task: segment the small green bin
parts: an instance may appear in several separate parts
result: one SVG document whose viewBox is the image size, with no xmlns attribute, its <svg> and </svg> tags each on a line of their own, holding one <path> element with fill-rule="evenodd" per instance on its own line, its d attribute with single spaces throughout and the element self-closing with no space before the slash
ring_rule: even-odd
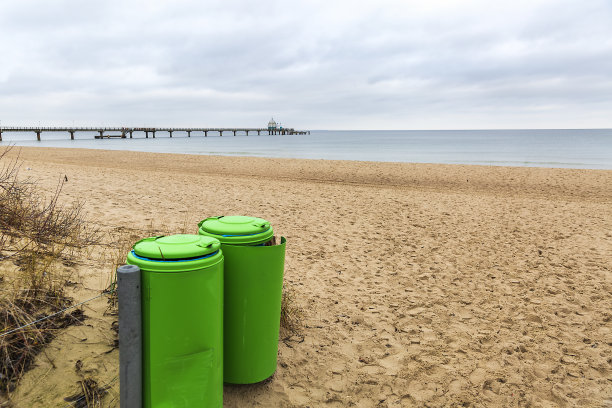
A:
<svg viewBox="0 0 612 408">
<path fill-rule="evenodd" d="M 199 234 L 219 239 L 225 257 L 224 272 L 224 382 L 235 384 L 249 384 L 263 381 L 274 374 L 277 364 L 278 342 L 286 240 L 282 237 L 280 245 L 262 245 L 273 237 L 274 233 L 270 223 L 260 218 L 240 216 L 222 216 L 207 218 L 199 223 Z"/>
<path fill-rule="evenodd" d="M 127 258 L 127 263 L 141 268 L 143 361 L 143 408 L 158 407 L 188 408 L 199 407 L 222 407 L 223 403 L 223 325 L 223 257 L 219 240 L 199 235 L 172 235 L 144 239 L 136 243 Z"/>
</svg>

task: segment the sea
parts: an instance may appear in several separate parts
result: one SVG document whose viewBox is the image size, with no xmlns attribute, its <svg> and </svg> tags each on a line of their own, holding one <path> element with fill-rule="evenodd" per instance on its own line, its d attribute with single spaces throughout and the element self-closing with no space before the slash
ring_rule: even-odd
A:
<svg viewBox="0 0 612 408">
<path fill-rule="evenodd" d="M 193 132 L 190 138 L 186 133 L 174 132 L 172 138 L 165 132 L 158 131 L 155 138 L 145 138 L 144 133 L 134 133 L 134 139 L 93 139 L 97 132 L 77 132 L 74 140 L 70 140 L 68 133 L 42 132 L 42 141 L 37 141 L 34 133 L 4 133 L 1 145 L 124 150 L 163 153 L 234 156 L 253 156 L 258 157 L 398 162 L 456 164 L 589 169 L 612 169 L 612 129 L 525 129 L 521 130 L 314 130 L 305 135 L 273 135 L 239 134 L 235 136 L 226 131 L 222 137 L 211 131 L 207 136 Z"/>
</svg>

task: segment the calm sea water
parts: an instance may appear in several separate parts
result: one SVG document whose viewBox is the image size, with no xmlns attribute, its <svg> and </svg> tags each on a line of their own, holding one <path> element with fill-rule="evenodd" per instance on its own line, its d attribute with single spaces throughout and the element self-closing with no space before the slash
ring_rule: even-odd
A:
<svg viewBox="0 0 612 408">
<path fill-rule="evenodd" d="M 176 131 L 171 139 L 166 132 L 158 132 L 155 139 L 145 139 L 143 133 L 134 134 L 135 139 L 93 139 L 94 133 L 78 133 L 75 141 L 69 140 L 69 134 L 45 132 L 40 143 L 33 133 L 3 133 L 4 140 L 0 145 L 110 149 L 152 152 L 212 155 L 349 160 L 432 163 L 551 167 L 597 169 L 612 169 L 612 129 L 592 129 L 588 130 L 500 130 L 360 131 L 312 131 L 310 135 L 248 135 L 232 136 L 226 133 L 223 137 L 213 134 L 205 137 L 193 133 L 191 139 Z"/>
</svg>

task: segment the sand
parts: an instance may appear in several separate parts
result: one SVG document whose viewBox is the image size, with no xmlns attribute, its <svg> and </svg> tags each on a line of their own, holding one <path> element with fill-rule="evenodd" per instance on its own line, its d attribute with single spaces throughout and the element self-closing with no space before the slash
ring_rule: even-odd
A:
<svg viewBox="0 0 612 408">
<path fill-rule="evenodd" d="M 271 221 L 277 233 L 288 238 L 285 281 L 296 293 L 297 303 L 304 311 L 301 333 L 280 341 L 278 370 L 271 381 L 253 386 L 225 386 L 224 395 L 226 407 L 348 407 L 472 406 L 599 407 L 612 405 L 612 171 L 219 157 L 90 150 L 22 148 L 23 171 L 50 191 L 66 175 L 64 200 L 84 199 L 88 218 L 109 232 L 132 228 L 136 236 L 150 228 L 195 232 L 197 222 L 207 216 L 239 214 L 259 216 Z M 102 383 L 113 385 L 105 406 L 118 406 L 118 351 L 111 348 L 113 316 L 104 316 L 106 304 L 102 299 L 86 307 L 87 325 L 68 328 L 37 358 L 36 367 L 24 377 L 13 396 L 16 407 L 67 406 L 62 398 L 76 392 L 76 360 Z M 108 283 L 109 271 L 94 257 L 76 266 L 75 300 L 91 297 Z"/>
</svg>

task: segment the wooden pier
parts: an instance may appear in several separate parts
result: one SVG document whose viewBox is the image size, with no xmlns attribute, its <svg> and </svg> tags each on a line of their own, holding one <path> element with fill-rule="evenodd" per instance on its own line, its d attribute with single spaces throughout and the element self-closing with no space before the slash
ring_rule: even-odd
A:
<svg viewBox="0 0 612 408">
<path fill-rule="evenodd" d="M 40 141 L 43 132 L 61 132 L 69 134 L 71 141 L 75 139 L 74 135 L 78 132 L 94 132 L 99 134 L 93 136 L 97 139 L 124 138 L 133 138 L 135 133 L 143 133 L 146 138 L 155 138 L 158 133 L 167 133 L 171 139 L 174 132 L 183 132 L 187 133 L 187 137 L 196 136 L 202 136 L 207 137 L 209 133 L 221 136 L 231 134 L 235 136 L 239 134 L 249 135 L 249 133 L 259 135 L 263 134 L 274 135 L 297 135 L 310 134 L 310 131 L 296 130 L 292 128 L 280 128 L 276 129 L 262 128 L 186 128 L 179 127 L 175 128 L 136 127 L 132 128 L 126 127 L 12 127 L 2 126 L 0 129 L 0 141 L 2 141 L 2 134 L 10 132 L 28 132 L 36 134 L 37 141 Z"/>
</svg>

